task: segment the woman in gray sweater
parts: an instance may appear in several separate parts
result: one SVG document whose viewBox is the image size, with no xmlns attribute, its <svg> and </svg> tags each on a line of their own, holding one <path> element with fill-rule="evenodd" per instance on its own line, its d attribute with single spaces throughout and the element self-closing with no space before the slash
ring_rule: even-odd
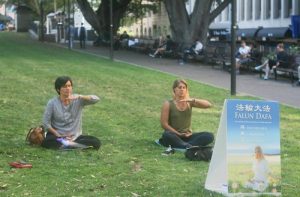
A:
<svg viewBox="0 0 300 197">
<path fill-rule="evenodd" d="M 43 147 L 56 149 L 65 147 L 69 148 L 82 147 L 80 148 L 92 147 L 99 150 L 101 144 L 99 139 L 93 136 L 82 135 L 82 111 L 85 106 L 97 103 L 101 99 L 94 95 L 83 95 L 73 94 L 73 83 L 70 77 L 66 76 L 61 76 L 56 79 L 55 84 L 55 89 L 58 94 L 59 95 L 49 100 L 44 113 L 43 118 L 43 125 L 47 133 L 45 139 L 42 144 Z"/>
</svg>

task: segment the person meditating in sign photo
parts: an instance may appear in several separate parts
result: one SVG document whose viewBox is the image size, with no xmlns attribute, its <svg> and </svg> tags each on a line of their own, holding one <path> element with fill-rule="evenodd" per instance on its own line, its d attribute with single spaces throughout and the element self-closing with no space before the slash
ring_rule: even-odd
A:
<svg viewBox="0 0 300 197">
<path fill-rule="evenodd" d="M 252 189 L 256 191 L 263 192 L 268 186 L 269 185 L 268 180 L 268 176 L 270 171 L 269 169 L 267 160 L 266 160 L 261 147 L 260 146 L 256 146 L 254 152 L 255 150 L 255 157 L 253 163 L 252 169 L 254 177 L 250 179 L 250 180 L 246 182 L 244 187 Z"/>
<path fill-rule="evenodd" d="M 192 108 L 202 108 L 204 109 L 212 107 L 212 105 L 209 101 L 202 99 L 190 98 L 188 89 L 188 85 L 186 81 L 182 79 L 178 80 L 175 80 L 172 87 L 173 99 L 164 102 L 161 111 L 161 125 L 164 130 L 162 136 L 159 140 L 159 143 L 166 147 L 170 146 L 173 148 L 178 148 L 183 149 L 190 148 L 194 146 L 205 146 L 213 142 L 214 138 L 213 134 L 209 132 L 203 132 L 193 133 L 191 128 Z"/>
<path fill-rule="evenodd" d="M 47 133 L 45 140 L 41 143 L 42 147 L 55 149 L 62 148 L 86 148 L 91 147 L 99 150 L 101 144 L 99 139 L 93 136 L 86 135 L 82 135 L 82 111 L 85 106 L 97 103 L 99 101 L 99 97 L 94 95 L 85 95 L 73 94 L 73 82 L 70 77 L 66 76 L 61 76 L 56 79 L 55 84 L 55 89 L 59 96 L 56 96 L 49 101 L 46 107 L 43 118 L 43 125 Z"/>
</svg>

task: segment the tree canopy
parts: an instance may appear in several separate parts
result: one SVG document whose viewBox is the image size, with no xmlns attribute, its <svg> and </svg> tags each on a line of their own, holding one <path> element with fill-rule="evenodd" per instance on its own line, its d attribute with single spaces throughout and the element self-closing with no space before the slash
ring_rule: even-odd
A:
<svg viewBox="0 0 300 197">
<path fill-rule="evenodd" d="M 41 15 L 40 4 L 41 1 L 43 2 L 44 12 L 46 14 L 50 13 L 56 10 L 55 9 L 55 8 L 59 8 L 63 6 L 66 0 L 0 0 L 0 4 L 4 4 L 4 3 L 8 4 L 12 4 L 18 6 L 25 6 L 29 8 L 32 12 L 35 17 L 39 17 Z"/>
</svg>

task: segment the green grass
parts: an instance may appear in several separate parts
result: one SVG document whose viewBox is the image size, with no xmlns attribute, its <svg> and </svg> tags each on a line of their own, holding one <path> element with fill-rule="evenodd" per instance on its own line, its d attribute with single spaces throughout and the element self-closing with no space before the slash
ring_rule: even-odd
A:
<svg viewBox="0 0 300 197">
<path fill-rule="evenodd" d="M 0 102 L 0 196 L 133 196 L 137 194 L 141 196 L 220 196 L 204 189 L 205 180 L 208 169 L 208 163 L 187 161 L 180 152 L 168 157 L 160 156 L 164 149 L 154 144 L 154 140 L 160 137 L 162 130 L 159 122 L 161 106 L 164 100 L 171 98 L 171 89 L 172 83 L 176 77 L 166 74 L 104 59 L 33 41 L 26 34 L 6 33 L 0 32 L 0 87 L 1 91 Z M 40 124 L 45 105 L 49 99 L 56 95 L 53 83 L 56 77 L 62 75 L 70 75 L 74 82 L 74 92 L 82 94 L 95 94 L 101 97 L 102 101 L 84 110 L 83 129 L 85 134 L 90 134 L 100 138 L 103 145 L 99 151 L 56 151 L 28 146 L 24 141 L 26 135 L 29 128 Z M 299 110 L 281 105 L 282 169 L 282 188 L 283 196 L 294 196 L 300 192 L 299 170 L 300 124 Z M 231 97 L 229 92 L 193 81 L 189 80 L 191 97 L 206 98 L 214 104 L 213 108 L 206 110 L 194 109 L 193 114 L 193 128 L 198 131 L 209 130 L 216 134 L 224 100 Z M 11 169 L 7 163 L 17 160 L 25 160 L 33 164 L 33 169 Z M 243 99 L 256 99 L 252 97 L 237 97 Z"/>
</svg>

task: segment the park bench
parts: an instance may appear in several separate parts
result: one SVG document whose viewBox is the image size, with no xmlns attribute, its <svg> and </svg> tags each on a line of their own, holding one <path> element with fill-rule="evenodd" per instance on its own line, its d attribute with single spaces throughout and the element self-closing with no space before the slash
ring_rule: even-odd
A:
<svg viewBox="0 0 300 197">
<path fill-rule="evenodd" d="M 263 53 L 259 51 L 257 51 L 255 55 L 250 57 L 250 61 L 246 62 L 242 64 L 241 63 L 241 68 L 246 70 L 249 71 L 255 71 L 255 67 L 262 64 L 262 61 Z"/>
<path fill-rule="evenodd" d="M 216 51 L 217 47 L 214 45 L 207 45 L 204 49 L 204 58 L 206 63 L 214 64 L 216 63 L 215 60 L 216 54 L 217 56 Z"/>
<path fill-rule="evenodd" d="M 210 59 L 209 61 L 215 65 L 221 65 L 221 67 L 223 70 L 230 71 L 231 63 L 231 51 L 229 46 L 225 45 L 221 45 L 217 46 L 214 46 L 214 53 L 206 57 Z"/>
<path fill-rule="evenodd" d="M 289 55 L 288 61 L 288 65 L 290 65 L 286 68 L 278 67 L 275 69 L 274 70 L 274 77 L 276 81 L 280 72 L 287 75 L 291 82 L 293 84 L 295 80 L 298 75 L 298 67 L 300 64 L 300 56 L 298 57 L 294 57 L 293 55 Z"/>
<path fill-rule="evenodd" d="M 173 42 L 170 48 L 170 50 L 161 51 L 157 56 L 161 58 L 175 58 L 179 59 L 181 57 L 180 54 L 179 50 L 180 48 L 178 43 L 174 42 Z M 152 48 L 149 48 L 148 55 L 149 53 L 153 54 L 156 51 L 158 47 L 150 47 Z M 153 46 L 155 44 L 151 45 Z"/>
<path fill-rule="evenodd" d="M 205 61 L 205 51 L 203 48 L 203 52 L 202 50 L 199 54 L 189 54 L 187 55 L 187 59 L 188 61 L 201 62 Z M 183 51 L 178 51 L 177 54 L 178 58 L 183 59 L 184 53 L 185 50 L 181 50 Z M 178 49 L 181 48 L 183 47 L 178 47 Z"/>
<path fill-rule="evenodd" d="M 139 39 L 139 41 L 133 45 L 128 47 L 129 50 L 132 50 L 140 53 L 147 54 L 152 50 L 154 42 L 154 40 L 146 39 Z"/>
<path fill-rule="evenodd" d="M 298 75 L 298 67 L 300 64 L 300 57 L 295 58 L 294 56 L 290 55 L 289 54 L 288 62 L 286 64 L 289 66 L 287 67 L 278 67 L 275 69 L 273 69 L 274 77 L 275 80 L 277 80 L 279 76 L 279 75 L 284 76 L 289 78 L 292 84 L 293 84 Z M 260 72 L 260 78 L 262 77 L 262 73 L 264 72 Z"/>
<path fill-rule="evenodd" d="M 231 49 L 230 47 L 225 45 L 226 46 L 218 47 L 218 50 L 217 50 L 219 54 L 219 60 L 222 66 L 223 70 L 230 71 L 231 69 Z"/>
<path fill-rule="evenodd" d="M 180 47 L 178 43 L 177 42 L 173 42 L 173 44 L 171 46 L 170 50 L 163 51 L 161 54 L 161 57 L 168 58 L 177 58 L 177 60 L 180 56 Z"/>
</svg>

